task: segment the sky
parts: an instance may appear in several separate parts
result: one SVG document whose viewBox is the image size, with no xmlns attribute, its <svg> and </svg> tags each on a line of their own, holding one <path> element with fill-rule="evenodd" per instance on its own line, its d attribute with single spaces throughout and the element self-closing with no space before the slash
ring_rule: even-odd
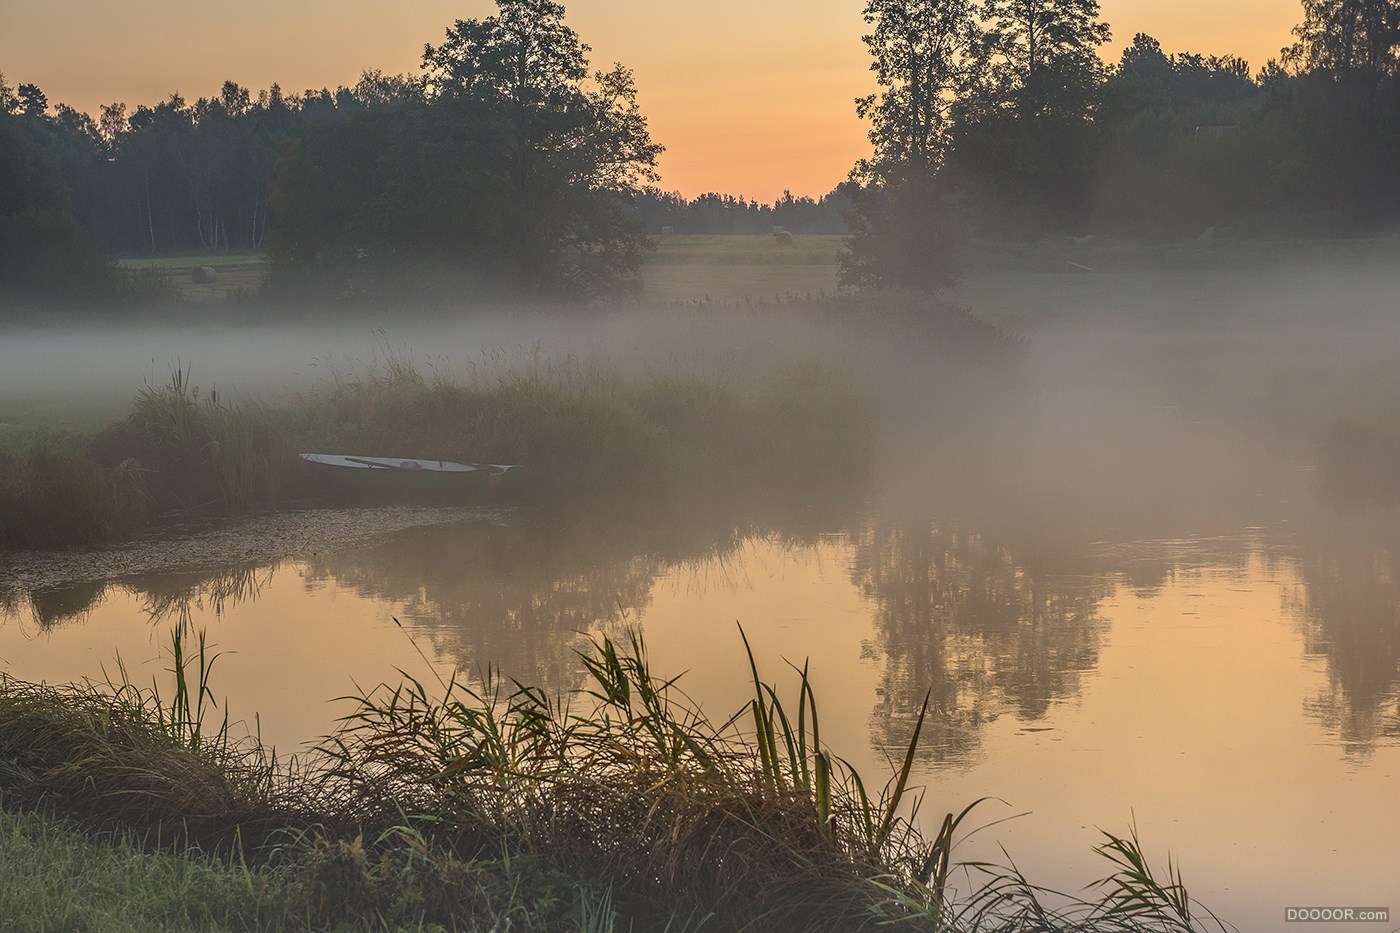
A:
<svg viewBox="0 0 1400 933">
<path fill-rule="evenodd" d="M 834 187 L 869 149 L 865 126 L 854 115 L 853 99 L 875 89 L 862 36 L 861 0 L 565 0 L 566 20 L 592 48 L 591 63 L 598 68 L 619 61 L 633 69 L 654 140 L 668 148 L 660 159 L 661 187 L 692 197 L 713 190 L 771 202 L 785 190 L 816 197 Z M 364 69 L 417 73 L 425 43 L 438 43 L 452 20 L 490 15 L 492 0 L 411 0 L 400 4 L 346 0 L 0 0 L 0 68 L 10 84 L 37 83 L 50 99 L 95 114 L 103 103 L 152 104 L 176 90 L 189 99 L 215 94 L 226 79 L 258 90 L 276 81 L 287 92 L 353 83 Z M 1256 69 L 1291 41 L 1290 31 L 1302 15 L 1300 0 L 1101 0 L 1102 16 L 1114 29 L 1103 55 L 1113 61 L 1138 31 L 1158 38 L 1166 51 L 1242 55 Z"/>
</svg>

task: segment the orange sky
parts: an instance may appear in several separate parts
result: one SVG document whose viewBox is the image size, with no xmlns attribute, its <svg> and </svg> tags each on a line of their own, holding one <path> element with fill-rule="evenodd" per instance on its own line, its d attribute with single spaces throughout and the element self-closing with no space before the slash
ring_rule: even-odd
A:
<svg viewBox="0 0 1400 933">
<path fill-rule="evenodd" d="M 569 23 L 592 48 L 595 66 L 620 61 L 634 69 L 654 138 L 669 149 L 662 159 L 663 186 L 691 196 L 713 190 L 772 200 L 785 188 L 813 196 L 831 189 L 866 150 L 865 127 L 854 117 L 852 100 L 872 87 L 862 43 L 861 0 L 566 0 Z M 416 0 L 402 4 L 353 0 L 72 0 L 0 0 L 0 67 L 10 83 L 36 82 L 50 98 L 94 113 L 101 102 L 151 103 L 177 90 L 189 98 L 213 94 L 226 78 L 257 89 L 276 81 L 289 91 L 353 83 L 362 70 L 416 71 L 424 43 L 437 42 L 452 19 L 487 15 L 495 6 L 488 0 Z M 1299 0 L 1101 0 L 1104 18 L 1114 27 L 1111 60 L 1137 31 L 1155 35 L 1167 50 L 1241 54 L 1256 68 L 1286 44 L 1301 12 Z"/>
</svg>

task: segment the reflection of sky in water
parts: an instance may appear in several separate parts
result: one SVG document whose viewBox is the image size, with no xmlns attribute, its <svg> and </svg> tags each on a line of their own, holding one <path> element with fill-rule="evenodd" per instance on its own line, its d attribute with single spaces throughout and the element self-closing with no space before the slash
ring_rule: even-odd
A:
<svg viewBox="0 0 1400 933">
<path fill-rule="evenodd" d="M 442 669 L 497 663 L 507 674 L 566 690 L 580 682 L 574 653 L 584 636 L 641 624 L 658 674 L 686 671 L 680 685 L 721 720 L 749 698 L 738 623 L 744 626 L 765 676 L 790 686 L 797 677 L 783 662 L 810 662 L 826 742 L 870 776 L 884 774 L 883 751 L 904 740 L 926 689 L 934 696 L 918 772 L 928 791 L 927 816 L 991 795 L 971 823 L 1029 812 L 968 841 L 960 855 L 1000 860 L 1002 844 L 1033 880 L 1071 891 L 1106 871 L 1090 852 L 1098 828 L 1122 832 L 1134 817 L 1151 854 L 1181 858 L 1191 892 L 1248 931 L 1280 927 L 1284 903 L 1400 904 L 1400 815 L 1392 805 L 1400 764 L 1400 710 L 1397 706 L 1400 586 L 1390 548 L 1342 535 L 1268 547 L 1261 531 L 1236 539 L 1166 541 L 1087 548 L 1081 556 L 1029 565 L 1008 547 L 955 524 L 875 521 L 846 534 L 738 539 L 690 558 L 558 545 L 530 531 L 462 526 L 405 533 L 384 544 L 278 565 L 75 587 L 7 600 L 0 632 L 2 669 L 26 679 L 60 681 L 112 671 L 117 654 L 140 683 L 163 675 L 160 656 L 170 623 L 183 617 L 206 629 L 222 654 L 214 671 L 215 691 L 284 752 L 326 731 L 347 708 L 329 700 L 398 676 L 432 677 L 418 647 Z"/>
</svg>

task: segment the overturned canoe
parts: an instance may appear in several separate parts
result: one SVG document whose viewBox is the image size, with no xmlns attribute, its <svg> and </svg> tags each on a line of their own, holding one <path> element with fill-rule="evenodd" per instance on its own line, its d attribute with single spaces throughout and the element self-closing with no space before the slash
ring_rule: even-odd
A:
<svg viewBox="0 0 1400 933">
<path fill-rule="evenodd" d="M 301 458 L 316 469 L 331 482 L 342 489 L 390 498 L 447 495 L 487 486 L 514 485 L 524 471 L 520 465 L 468 463 L 411 458 L 302 453 Z"/>
</svg>

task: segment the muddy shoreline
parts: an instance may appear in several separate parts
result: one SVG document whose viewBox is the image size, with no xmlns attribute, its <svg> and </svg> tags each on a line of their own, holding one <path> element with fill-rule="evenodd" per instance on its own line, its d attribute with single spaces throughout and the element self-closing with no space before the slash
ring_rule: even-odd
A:
<svg viewBox="0 0 1400 933">
<path fill-rule="evenodd" d="M 0 554 L 0 594 L 40 591 L 74 583 L 119 580 L 145 574 L 206 569 L 234 564 L 264 564 L 362 545 L 380 537 L 415 528 L 465 522 L 503 523 L 515 508 L 385 506 L 357 508 L 312 508 L 281 510 L 231 518 L 181 519 L 168 521 L 148 529 L 135 539 L 114 545 L 20 551 Z"/>
</svg>

